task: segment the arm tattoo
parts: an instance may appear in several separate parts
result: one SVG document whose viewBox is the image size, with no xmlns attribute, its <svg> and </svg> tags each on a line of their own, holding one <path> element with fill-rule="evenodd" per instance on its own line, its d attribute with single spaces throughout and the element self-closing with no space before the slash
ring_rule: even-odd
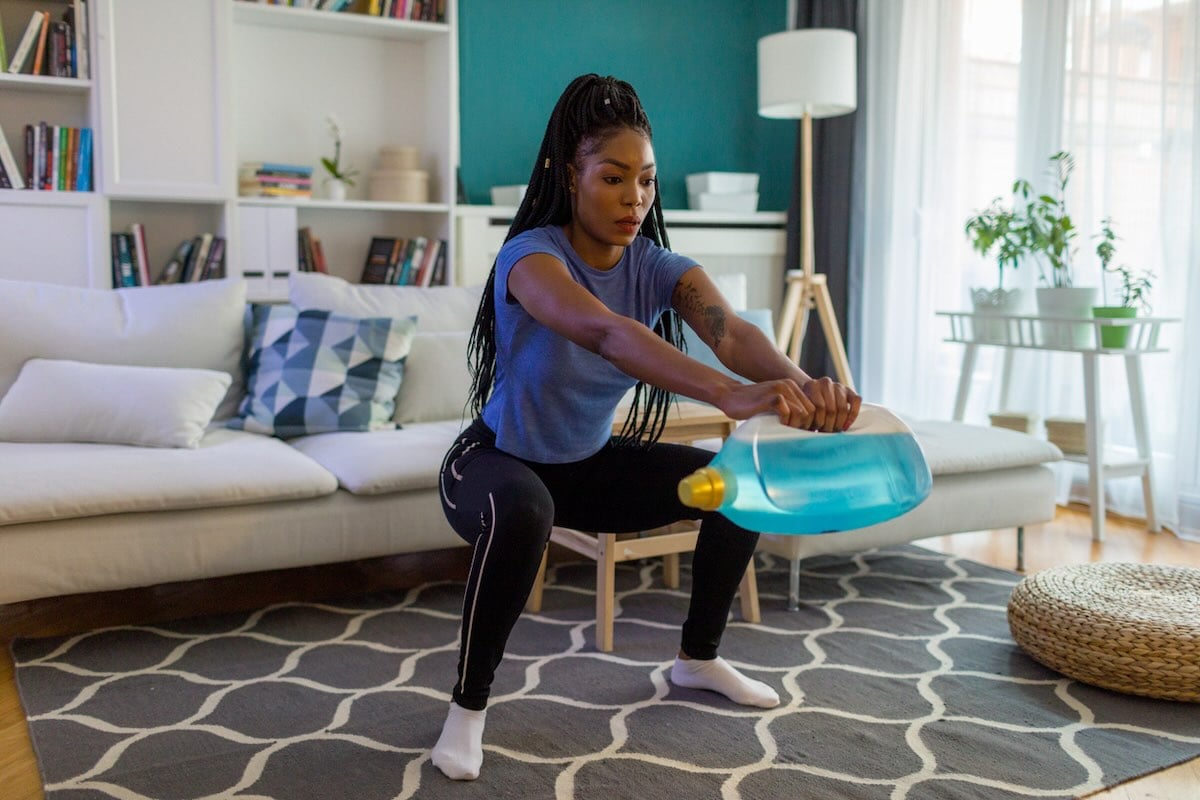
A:
<svg viewBox="0 0 1200 800">
<path fill-rule="evenodd" d="M 704 321 L 703 325 L 712 340 L 711 347 L 715 350 L 726 334 L 726 316 L 723 309 L 716 305 L 704 305 L 700 293 L 692 283 L 681 283 L 678 290 L 678 303 L 682 310 L 686 310 L 689 315 L 696 314 L 700 315 Z"/>
</svg>

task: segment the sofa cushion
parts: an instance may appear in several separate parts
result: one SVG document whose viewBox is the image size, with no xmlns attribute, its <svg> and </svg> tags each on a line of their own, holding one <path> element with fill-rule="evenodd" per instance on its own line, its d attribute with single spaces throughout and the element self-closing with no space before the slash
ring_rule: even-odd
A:
<svg viewBox="0 0 1200 800">
<path fill-rule="evenodd" d="M 280 440 L 214 426 L 196 449 L 135 447 L 105 444 L 56 444 L 0 443 L 0 526 L 5 525 L 121 513 L 203 508 L 315 497 L 337 491 L 336 477 Z"/>
<path fill-rule="evenodd" d="M 357 317 L 417 317 L 418 329 L 423 332 L 471 330 L 482 293 L 482 287 L 455 287 L 443 286 L 425 287 L 354 284 L 337 277 L 320 273 L 294 272 L 289 274 L 289 302 L 299 309 L 322 309 Z"/>
<path fill-rule="evenodd" d="M 471 375 L 467 361 L 468 331 L 425 332 L 418 329 L 408 358 L 405 363 L 405 377 L 396 398 L 395 421 L 403 425 L 419 422 L 458 419 L 462 418 L 470 391 Z"/>
<path fill-rule="evenodd" d="M 455 420 L 414 424 L 401 429 L 368 433 L 330 433 L 299 438 L 289 442 L 293 447 L 336 475 L 341 487 L 355 494 L 370 495 L 435 487 L 443 458 L 464 425 Z"/>
<path fill-rule="evenodd" d="M 99 364 L 35 358 L 26 362 L 13 386 L 0 400 L 0 441 L 21 442 L 88 442 L 163 447 L 196 448 L 231 382 L 229 374 L 215 370 Z"/>
<path fill-rule="evenodd" d="M 362 319 L 321 310 L 300 311 L 291 306 L 257 305 L 252 308 L 252 328 L 247 371 L 247 394 L 228 426 L 283 437 L 335 431 L 367 431 L 393 427 L 394 404 L 415 329 L 415 318 L 378 317 Z"/>
<path fill-rule="evenodd" d="M 1062 460 L 1062 452 L 1054 445 L 1042 439 L 1009 429 L 945 421 L 911 421 L 910 426 L 917 438 L 933 476 L 984 472 L 1000 469 L 1035 465 Z"/>
<path fill-rule="evenodd" d="M 242 394 L 241 361 L 244 341 L 245 283 L 239 280 L 213 280 L 194 283 L 109 290 L 90 289 L 24 281 L 0 280 L 0 395 L 6 393 L 29 358 L 67 359 L 95 363 L 216 369 L 231 375 L 231 385 L 217 412 L 218 418 L 232 415 Z"/>
</svg>

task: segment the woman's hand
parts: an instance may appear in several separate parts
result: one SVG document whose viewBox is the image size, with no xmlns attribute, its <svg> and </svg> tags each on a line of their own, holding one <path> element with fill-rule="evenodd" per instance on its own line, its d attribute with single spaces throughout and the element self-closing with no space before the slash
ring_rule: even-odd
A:
<svg viewBox="0 0 1200 800">
<path fill-rule="evenodd" d="M 857 417 L 861 406 L 861 398 L 851 389 L 834 381 L 828 377 L 810 380 L 801 389 L 814 406 L 811 425 L 807 429 L 826 432 L 843 431 L 849 428 Z"/>
<path fill-rule="evenodd" d="M 760 413 L 775 412 L 783 424 L 800 429 L 828 432 L 847 430 L 857 417 L 862 399 L 850 389 L 827 378 L 817 380 L 808 380 L 802 384 L 790 379 L 783 379 L 731 386 L 717 405 L 723 413 L 734 419 L 746 419 Z"/>
</svg>

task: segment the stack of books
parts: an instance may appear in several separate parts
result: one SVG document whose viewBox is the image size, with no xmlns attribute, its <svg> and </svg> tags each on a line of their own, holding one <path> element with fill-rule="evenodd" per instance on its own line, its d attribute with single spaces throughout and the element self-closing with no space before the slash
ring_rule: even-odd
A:
<svg viewBox="0 0 1200 800">
<path fill-rule="evenodd" d="M 241 165 L 239 172 L 239 195 L 246 197 L 274 197 L 296 199 L 307 199 L 312 197 L 312 167 L 308 166 L 269 162 L 246 162 Z"/>
</svg>

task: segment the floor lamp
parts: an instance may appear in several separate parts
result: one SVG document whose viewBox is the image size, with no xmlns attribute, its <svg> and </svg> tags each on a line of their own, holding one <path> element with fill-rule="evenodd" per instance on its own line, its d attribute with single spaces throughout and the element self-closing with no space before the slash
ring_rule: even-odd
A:
<svg viewBox="0 0 1200 800">
<path fill-rule="evenodd" d="M 812 28 L 785 31 L 761 38 L 758 42 L 758 87 L 759 113 L 762 117 L 800 119 L 802 132 L 801 185 L 801 268 L 787 270 L 787 289 L 777 334 L 777 346 L 786 351 L 794 362 L 798 362 L 810 310 L 816 310 L 841 383 L 853 389 L 853 383 L 843 341 L 834 311 L 825 275 L 816 273 L 814 266 L 812 179 L 812 120 L 850 113 L 856 109 L 856 35 L 848 30 Z"/>
</svg>

